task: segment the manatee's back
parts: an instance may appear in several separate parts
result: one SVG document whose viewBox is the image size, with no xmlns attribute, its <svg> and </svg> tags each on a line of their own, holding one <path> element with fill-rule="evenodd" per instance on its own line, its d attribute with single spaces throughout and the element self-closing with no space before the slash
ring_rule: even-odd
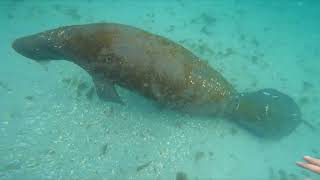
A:
<svg viewBox="0 0 320 180">
<path fill-rule="evenodd" d="M 116 65 L 120 70 L 113 71 L 111 68 L 106 71 L 112 72 L 111 77 L 120 83 L 129 88 L 137 90 L 144 95 L 152 98 L 162 103 L 168 103 L 176 105 L 183 105 L 187 104 L 200 105 L 214 102 L 219 103 L 235 91 L 231 85 L 222 77 L 222 75 L 213 69 L 206 63 L 198 58 L 190 51 L 180 45 L 161 36 L 155 35 L 134 27 L 117 24 L 97 24 L 97 27 L 103 26 L 103 32 L 96 33 L 103 37 L 105 43 L 100 52 L 100 56 L 111 56 L 121 62 L 120 65 Z"/>
</svg>

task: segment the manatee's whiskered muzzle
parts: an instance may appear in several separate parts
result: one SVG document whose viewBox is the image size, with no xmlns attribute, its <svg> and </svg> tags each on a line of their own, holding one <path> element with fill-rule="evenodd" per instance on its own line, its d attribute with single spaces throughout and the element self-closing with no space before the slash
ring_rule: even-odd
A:
<svg viewBox="0 0 320 180">
<path fill-rule="evenodd" d="M 13 43 L 12 46 L 13 49 L 20 54 L 28 58 L 32 59 L 36 61 L 46 61 L 55 59 L 59 59 L 59 54 L 55 49 L 52 44 L 48 39 L 44 37 L 40 34 L 36 34 L 34 35 L 28 36 L 16 39 Z"/>
</svg>

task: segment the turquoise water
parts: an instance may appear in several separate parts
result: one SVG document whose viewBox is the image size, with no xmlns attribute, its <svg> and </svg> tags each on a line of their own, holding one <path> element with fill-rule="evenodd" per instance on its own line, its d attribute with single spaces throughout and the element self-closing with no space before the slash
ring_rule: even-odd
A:
<svg viewBox="0 0 320 180">
<path fill-rule="evenodd" d="M 292 180 L 310 177 L 315 180 L 319 176 L 295 166 L 295 162 L 302 159 L 303 155 L 311 155 L 320 158 L 320 94 L 320 45 L 320 1 L 304 0 L 263 1 L 239 0 L 162 1 L 88 0 L 75 1 L 5 0 L 0 2 L 1 59 L 0 72 L 0 179 L 175 179 L 177 174 L 185 174 L 188 179 L 241 180 Z M 232 122 L 224 119 L 188 115 L 160 108 L 144 98 L 127 90 L 118 88 L 120 94 L 126 105 L 122 105 L 100 101 L 97 97 L 87 98 L 86 94 L 93 84 L 89 75 L 74 64 L 64 61 L 55 61 L 43 66 L 20 55 L 11 48 L 12 41 L 19 37 L 65 25 L 92 23 L 95 22 L 115 22 L 135 26 L 171 39 L 181 44 L 209 63 L 240 91 L 251 91 L 263 88 L 275 88 L 289 95 L 299 104 L 304 118 L 310 125 L 302 124 L 290 135 L 280 140 L 272 141 L 257 138 Z"/>
</svg>

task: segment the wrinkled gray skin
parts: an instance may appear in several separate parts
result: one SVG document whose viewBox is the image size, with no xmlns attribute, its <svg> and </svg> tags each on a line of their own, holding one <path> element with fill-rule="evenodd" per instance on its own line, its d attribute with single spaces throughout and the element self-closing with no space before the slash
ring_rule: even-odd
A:
<svg viewBox="0 0 320 180">
<path fill-rule="evenodd" d="M 67 26 L 20 38 L 15 40 L 12 46 L 15 51 L 26 57 L 39 62 L 54 60 L 68 60 L 80 66 L 90 74 L 94 82 L 98 96 L 104 100 L 123 103 L 115 90 L 114 85 L 118 85 L 138 93 L 160 104 L 183 112 L 203 114 L 215 116 L 222 116 L 233 120 L 253 133 L 262 137 L 277 139 L 288 135 L 301 123 L 301 114 L 299 108 L 292 98 L 274 89 L 266 89 L 248 93 L 239 93 L 224 79 L 222 75 L 196 56 L 190 51 L 178 44 L 163 37 L 126 25 L 110 23 L 92 24 Z"/>
</svg>

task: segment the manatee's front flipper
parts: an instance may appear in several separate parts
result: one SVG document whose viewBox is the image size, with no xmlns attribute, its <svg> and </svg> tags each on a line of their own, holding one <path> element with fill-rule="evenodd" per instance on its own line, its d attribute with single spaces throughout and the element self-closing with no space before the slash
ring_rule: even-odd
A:
<svg viewBox="0 0 320 180">
<path fill-rule="evenodd" d="M 115 87 L 113 82 L 108 80 L 104 80 L 94 79 L 94 82 L 97 94 L 100 99 L 105 101 L 109 101 L 121 104 L 123 105 L 124 103 L 121 99 L 117 92 L 116 91 Z"/>
<path fill-rule="evenodd" d="M 238 102 L 236 106 L 235 106 L 231 115 L 233 119 L 246 127 L 250 131 L 258 135 L 266 138 L 279 139 L 290 134 L 302 121 L 301 117 L 301 113 L 299 108 L 292 98 L 274 89 L 264 89 L 255 92 L 245 93 L 240 94 L 238 98 Z"/>
</svg>

